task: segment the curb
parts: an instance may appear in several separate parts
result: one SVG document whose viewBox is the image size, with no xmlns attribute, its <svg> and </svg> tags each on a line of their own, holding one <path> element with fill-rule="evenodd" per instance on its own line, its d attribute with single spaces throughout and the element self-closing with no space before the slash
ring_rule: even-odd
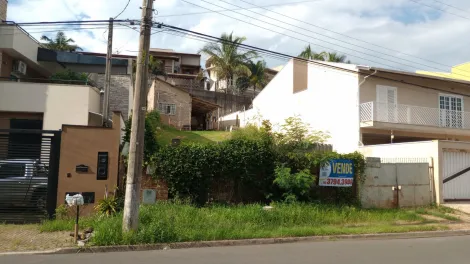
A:
<svg viewBox="0 0 470 264">
<path fill-rule="evenodd" d="M 203 248 L 210 247 L 244 246 L 253 245 L 262 245 L 287 243 L 306 242 L 336 241 L 339 240 L 358 240 L 363 239 L 367 240 L 394 239 L 432 238 L 439 237 L 464 236 L 470 235 L 470 229 L 468 230 L 434 231 L 399 233 L 371 234 L 351 235 L 318 236 L 302 237 L 270 238 L 256 239 L 234 240 L 207 241 L 174 243 L 166 244 L 166 243 L 146 245 L 102 246 L 104 247 L 82 247 L 62 248 L 46 251 L 22 252 L 0 253 L 0 256 L 15 255 L 39 255 L 62 254 L 93 253 L 121 252 L 132 251 L 166 250 L 173 249 Z"/>
</svg>

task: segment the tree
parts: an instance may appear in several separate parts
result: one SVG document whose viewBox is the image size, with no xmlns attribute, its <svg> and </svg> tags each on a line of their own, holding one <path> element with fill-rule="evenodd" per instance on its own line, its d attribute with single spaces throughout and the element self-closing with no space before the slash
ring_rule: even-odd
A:
<svg viewBox="0 0 470 264">
<path fill-rule="evenodd" d="M 252 61 L 248 62 L 247 65 L 252 75 L 248 76 L 242 76 L 237 79 L 236 85 L 240 92 L 244 92 L 247 88 L 252 87 L 253 87 L 254 90 L 259 89 L 259 90 L 263 89 L 266 85 L 268 81 L 265 71 L 266 71 L 266 62 L 262 60 L 255 63 Z"/>
<path fill-rule="evenodd" d="M 346 56 L 342 54 L 340 54 L 336 52 L 328 52 L 324 51 L 319 53 L 317 53 L 312 50 L 310 45 L 309 45 L 305 47 L 305 48 L 299 55 L 298 57 L 307 59 L 312 60 L 316 60 L 332 62 L 341 63 L 350 63 L 350 60 L 346 61 Z"/>
<path fill-rule="evenodd" d="M 208 56 L 209 58 L 206 63 L 206 66 L 213 67 L 213 71 L 217 74 L 218 81 L 223 79 L 227 85 L 233 80 L 235 75 L 242 76 L 250 76 L 251 72 L 246 63 L 259 56 L 255 51 L 249 51 L 243 52 L 239 51 L 239 45 L 247 39 L 244 37 L 233 36 L 233 33 L 228 34 L 224 32 L 221 37 L 222 40 L 220 44 L 212 43 L 206 44 L 199 52 Z"/>
<path fill-rule="evenodd" d="M 329 62 L 344 63 L 346 62 L 346 56 L 342 54 L 340 54 L 336 52 L 324 52 L 325 54 L 325 60 Z M 349 64 L 349 61 L 348 62 Z"/>
<path fill-rule="evenodd" d="M 317 53 L 312 50 L 310 45 L 307 45 L 304 50 L 300 53 L 298 57 L 307 59 L 312 60 L 319 60 L 324 61 L 325 59 L 325 52 Z"/>
<path fill-rule="evenodd" d="M 65 51 L 74 52 L 78 50 L 82 50 L 83 49 L 78 46 L 71 43 L 75 43 L 75 41 L 71 38 L 67 38 L 67 37 L 64 32 L 60 31 L 56 34 L 56 35 L 54 39 L 52 39 L 44 35 L 40 39 L 48 42 L 42 44 L 45 48 L 57 51 Z"/>
</svg>

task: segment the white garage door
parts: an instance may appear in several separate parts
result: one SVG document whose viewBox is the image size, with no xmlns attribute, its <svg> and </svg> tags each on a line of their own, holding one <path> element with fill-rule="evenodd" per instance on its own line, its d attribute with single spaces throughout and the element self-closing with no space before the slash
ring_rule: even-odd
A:
<svg viewBox="0 0 470 264">
<path fill-rule="evenodd" d="M 443 181 L 444 181 L 443 188 L 443 194 L 444 200 L 470 200 L 470 153 L 462 152 L 444 152 L 443 173 L 444 174 Z"/>
</svg>

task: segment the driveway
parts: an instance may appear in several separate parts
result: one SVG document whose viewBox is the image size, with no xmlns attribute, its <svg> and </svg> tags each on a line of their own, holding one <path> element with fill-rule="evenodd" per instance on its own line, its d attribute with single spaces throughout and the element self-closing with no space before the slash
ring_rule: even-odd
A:
<svg viewBox="0 0 470 264">
<path fill-rule="evenodd" d="M 52 255 L 8 256 L 0 257 L 0 263 L 45 264 L 118 264 L 123 263 L 144 264 L 148 263 L 171 264 L 239 264 L 248 263 L 293 264 L 329 263 L 334 264 L 340 263 L 357 264 L 409 264 L 424 263 L 428 264 L 457 263 L 468 263 L 470 256 L 468 248 L 470 244 L 470 236 L 459 236 L 455 237 L 417 239 L 375 240 L 359 240 L 316 242 L 284 244 L 249 246 L 183 249 L 177 250 L 88 254 Z"/>
<path fill-rule="evenodd" d="M 470 214 L 470 202 L 466 201 L 467 202 L 454 202 L 444 203 L 443 205 L 447 207 L 462 211 L 463 212 L 469 214 Z"/>
</svg>

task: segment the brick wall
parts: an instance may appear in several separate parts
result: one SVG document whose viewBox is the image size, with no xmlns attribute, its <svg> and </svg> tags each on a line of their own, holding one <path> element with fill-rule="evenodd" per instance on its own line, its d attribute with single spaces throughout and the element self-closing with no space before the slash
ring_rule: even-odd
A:
<svg viewBox="0 0 470 264">
<path fill-rule="evenodd" d="M 151 87 L 149 91 L 147 100 L 148 104 L 148 111 L 158 109 L 158 104 L 161 103 L 175 104 L 176 108 L 176 112 L 175 115 L 168 115 L 160 113 L 162 122 L 171 125 L 176 128 L 180 129 L 184 126 L 190 126 L 191 122 L 192 100 L 190 94 L 180 89 L 173 86 L 165 81 L 155 80 Z"/>
<path fill-rule="evenodd" d="M 141 200 L 142 198 L 142 193 L 143 189 L 151 189 L 156 190 L 157 201 L 163 201 L 168 200 L 168 187 L 166 183 L 162 180 L 154 180 L 151 175 L 148 175 L 144 172 L 142 176 L 141 189 Z"/>
</svg>

